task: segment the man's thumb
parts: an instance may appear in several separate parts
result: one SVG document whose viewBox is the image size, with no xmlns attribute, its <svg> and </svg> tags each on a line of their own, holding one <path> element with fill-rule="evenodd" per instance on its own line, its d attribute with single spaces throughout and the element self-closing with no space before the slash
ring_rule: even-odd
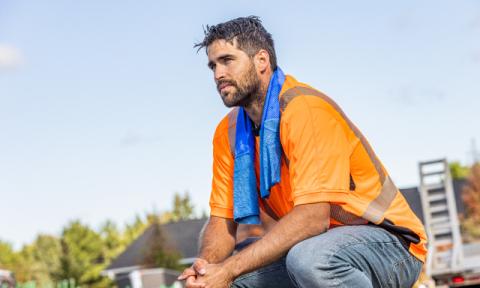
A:
<svg viewBox="0 0 480 288">
<path fill-rule="evenodd" d="M 193 269 L 200 275 L 204 275 L 206 272 L 205 266 L 209 263 L 206 260 L 202 259 L 198 258 L 193 265 Z"/>
</svg>

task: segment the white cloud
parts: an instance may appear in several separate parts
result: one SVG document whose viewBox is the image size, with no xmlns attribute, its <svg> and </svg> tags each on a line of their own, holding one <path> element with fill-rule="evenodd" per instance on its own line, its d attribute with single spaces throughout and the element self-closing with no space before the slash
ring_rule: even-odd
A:
<svg viewBox="0 0 480 288">
<path fill-rule="evenodd" d="M 23 62 L 23 58 L 20 52 L 16 47 L 9 45 L 0 43 L 0 70 L 7 69 L 12 69 L 16 68 L 22 64 Z"/>
</svg>

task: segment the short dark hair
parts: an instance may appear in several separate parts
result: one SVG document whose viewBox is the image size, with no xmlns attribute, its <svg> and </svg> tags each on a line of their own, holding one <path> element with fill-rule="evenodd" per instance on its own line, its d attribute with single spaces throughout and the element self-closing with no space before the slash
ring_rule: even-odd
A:
<svg viewBox="0 0 480 288">
<path fill-rule="evenodd" d="M 276 55 L 274 47 L 274 42 L 271 34 L 267 32 L 263 26 L 259 17 L 255 16 L 250 16 L 248 17 L 242 17 L 212 26 L 207 25 L 204 29 L 205 36 L 203 41 L 195 44 L 194 48 L 198 47 L 198 50 L 206 48 L 216 40 L 225 40 L 233 44 L 235 39 L 237 41 L 238 47 L 252 58 L 260 49 L 265 49 L 269 55 L 271 68 L 273 72 L 277 66 Z"/>
</svg>

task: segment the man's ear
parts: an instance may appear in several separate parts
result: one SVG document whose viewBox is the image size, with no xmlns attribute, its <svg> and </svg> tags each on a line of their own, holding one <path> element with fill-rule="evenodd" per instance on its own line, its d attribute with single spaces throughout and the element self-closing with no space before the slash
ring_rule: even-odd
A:
<svg viewBox="0 0 480 288">
<path fill-rule="evenodd" d="M 256 54 L 254 57 L 254 63 L 257 71 L 262 74 L 269 70 L 270 68 L 270 63 L 269 54 L 266 50 L 262 49 L 260 49 Z"/>
</svg>

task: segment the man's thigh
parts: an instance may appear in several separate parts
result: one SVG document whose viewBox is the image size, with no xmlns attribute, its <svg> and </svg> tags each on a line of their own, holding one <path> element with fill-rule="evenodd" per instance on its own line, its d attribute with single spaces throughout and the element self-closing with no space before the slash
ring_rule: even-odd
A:
<svg viewBox="0 0 480 288">
<path fill-rule="evenodd" d="M 287 269 L 293 282 L 300 287 L 409 287 L 416 281 L 422 265 L 420 261 L 410 254 L 395 236 L 383 229 L 372 225 L 360 225 L 356 226 L 343 226 L 332 229 L 323 234 L 305 240 L 292 247 L 287 256 Z"/>
</svg>

